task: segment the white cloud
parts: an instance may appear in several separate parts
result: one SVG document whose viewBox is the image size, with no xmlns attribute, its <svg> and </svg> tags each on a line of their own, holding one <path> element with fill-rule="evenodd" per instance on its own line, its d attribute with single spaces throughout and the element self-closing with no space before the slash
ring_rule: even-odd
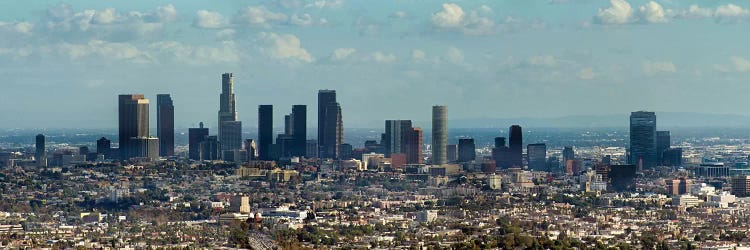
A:
<svg viewBox="0 0 750 250">
<path fill-rule="evenodd" d="M 5 22 L 0 22 L 0 32 L 9 32 L 25 34 L 31 34 L 34 27 L 34 24 L 27 22 L 15 22 L 11 23 Z"/>
<path fill-rule="evenodd" d="M 185 44 L 175 41 L 164 41 L 150 44 L 149 48 L 160 55 L 161 57 L 172 61 L 196 65 L 202 65 L 220 63 L 235 63 L 241 60 L 241 53 L 235 43 L 231 41 L 223 41 L 219 47 L 203 46 L 197 46 Z"/>
<path fill-rule="evenodd" d="M 153 15 L 158 22 L 173 22 L 178 20 L 178 13 L 175 7 L 171 4 L 164 6 L 159 6 Z"/>
<path fill-rule="evenodd" d="M 483 35 L 490 34 L 494 31 L 495 22 L 489 18 L 479 15 L 478 11 L 473 11 L 468 14 L 464 12 L 464 11 L 459 5 L 451 3 L 446 3 L 442 5 L 442 9 L 431 16 L 432 25 L 440 29 L 459 31 L 471 35 Z M 488 9 L 479 7 L 481 12 L 486 12 Z"/>
<path fill-rule="evenodd" d="M 654 1 L 650 1 L 644 5 L 639 8 L 641 20 L 642 22 L 651 23 L 663 23 L 668 22 L 665 12 L 662 6 Z"/>
<path fill-rule="evenodd" d="M 327 20 L 326 19 L 322 19 L 316 20 L 311 14 L 307 13 L 304 13 L 300 14 L 295 14 L 291 16 L 290 21 L 289 19 L 290 24 L 298 26 L 306 26 L 323 25 L 327 24 Z"/>
<path fill-rule="evenodd" d="M 379 63 L 383 63 L 386 64 L 396 62 L 397 58 L 394 54 L 390 53 L 386 53 L 378 51 L 373 53 L 366 59 L 372 61 Z"/>
<path fill-rule="evenodd" d="M 736 56 L 732 56 L 728 59 L 730 60 L 730 64 L 728 65 L 715 65 L 715 67 L 718 71 L 725 72 L 746 72 L 750 71 L 750 60 L 747 59 L 742 57 Z"/>
<path fill-rule="evenodd" d="M 422 50 L 416 49 L 412 51 L 411 56 L 414 61 L 424 61 L 426 58 L 426 53 Z"/>
<path fill-rule="evenodd" d="M 553 56 L 549 55 L 544 55 L 542 56 L 536 56 L 530 57 L 527 61 L 528 65 L 538 66 L 555 67 L 558 63 L 558 59 Z"/>
<path fill-rule="evenodd" d="M 107 8 L 107 9 L 97 12 L 93 15 L 93 23 L 98 24 L 110 24 L 114 22 L 118 19 L 118 16 L 115 9 L 113 8 Z"/>
<path fill-rule="evenodd" d="M 611 6 L 605 9 L 599 9 L 596 18 L 596 22 L 603 24 L 624 24 L 632 22 L 633 16 L 633 10 L 631 6 L 627 1 L 623 0 L 610 0 Z"/>
<path fill-rule="evenodd" d="M 232 29 L 224 29 L 216 33 L 216 35 L 218 40 L 226 41 L 231 40 L 233 40 L 236 33 L 236 30 Z"/>
<path fill-rule="evenodd" d="M 274 12 L 269 10 L 263 6 L 252 6 L 246 8 L 242 10 L 235 16 L 234 21 L 239 24 L 243 24 L 257 26 L 267 26 L 273 23 L 281 23 L 286 22 L 288 18 L 285 14 L 278 12 Z"/>
<path fill-rule="evenodd" d="M 594 72 L 592 67 L 587 67 L 580 70 L 577 75 L 579 79 L 586 80 L 590 80 L 596 77 L 596 75 Z"/>
<path fill-rule="evenodd" d="M 642 67 L 643 67 L 644 74 L 645 73 L 649 75 L 661 74 L 664 73 L 673 73 L 677 72 L 677 67 L 671 62 L 665 61 L 663 62 L 645 62 Z"/>
<path fill-rule="evenodd" d="M 356 52 L 356 49 L 352 48 L 338 48 L 333 51 L 331 55 L 331 59 L 335 61 L 340 61 L 344 60 L 348 58 L 354 53 Z"/>
<path fill-rule="evenodd" d="M 451 63 L 457 64 L 461 64 L 463 63 L 465 58 L 464 55 L 463 51 L 459 49 L 454 47 L 450 47 L 447 51 L 445 57 L 446 60 Z"/>
<path fill-rule="evenodd" d="M 224 16 L 219 13 L 205 10 L 200 10 L 196 12 L 196 17 L 193 23 L 194 27 L 210 29 L 218 29 L 226 27 L 228 24 L 228 20 Z"/>
<path fill-rule="evenodd" d="M 60 54 L 68 56 L 70 60 L 77 61 L 81 59 L 96 57 L 98 62 L 99 61 L 115 59 L 136 63 L 150 63 L 154 62 L 154 58 L 146 52 L 142 51 L 133 45 L 126 43 L 115 43 L 98 40 L 92 40 L 85 44 L 76 44 L 64 43 L 56 46 L 56 52 Z"/>
<path fill-rule="evenodd" d="M 327 8 L 338 8 L 344 5 L 344 0 L 315 0 L 310 3 L 305 6 L 305 7 L 310 8 L 320 8 L 318 9 Z"/>
<path fill-rule="evenodd" d="M 272 58 L 285 60 L 288 59 L 296 60 L 304 62 L 312 62 L 313 58 L 306 49 L 302 48 L 300 40 L 295 35 L 289 34 L 280 34 L 264 32 L 260 34 L 261 39 L 267 43 L 267 47 L 262 48 L 262 51 L 266 53 Z"/>
<path fill-rule="evenodd" d="M 714 16 L 718 21 L 732 21 L 746 18 L 750 17 L 750 11 L 742 7 L 732 4 L 725 5 L 717 6 Z"/>
<path fill-rule="evenodd" d="M 397 11 L 392 13 L 388 16 L 391 18 L 400 19 L 406 18 L 408 16 L 407 12 L 403 11 Z"/>
</svg>

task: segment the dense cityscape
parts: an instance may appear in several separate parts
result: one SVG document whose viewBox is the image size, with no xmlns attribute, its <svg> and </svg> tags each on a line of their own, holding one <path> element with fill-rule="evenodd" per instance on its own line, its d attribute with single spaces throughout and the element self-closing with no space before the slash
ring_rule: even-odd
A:
<svg viewBox="0 0 750 250">
<path fill-rule="evenodd" d="M 150 134 L 149 100 L 140 94 L 118 95 L 118 136 L 115 141 L 105 137 L 77 146 L 64 141 L 51 142 L 45 134 L 35 135 L 33 145 L 4 138 L 0 155 L 0 248 L 213 248 L 288 249 L 491 249 L 744 249 L 747 243 L 750 179 L 746 138 L 684 137 L 677 143 L 670 132 L 658 130 L 655 112 L 632 111 L 628 131 L 593 132 L 587 129 L 567 136 L 533 138 L 541 141 L 525 141 L 522 125 L 511 125 L 506 132 L 486 130 L 481 144 L 462 130 L 459 136 L 449 136 L 449 107 L 433 106 L 430 129 L 424 130 L 409 120 L 386 120 L 378 139 L 370 139 L 374 133 L 356 133 L 357 143 L 345 139 L 343 104 L 337 102 L 336 90 L 319 90 L 317 136 L 308 134 L 307 105 L 294 105 L 274 140 L 273 105 L 258 105 L 257 137 L 247 138 L 237 112 L 233 73 L 222 74 L 217 130 L 215 134 L 204 124 L 188 130 L 186 144 L 177 144 L 173 113 L 181 106 L 168 94 L 156 95 L 156 137 Z M 487 133 L 496 135 L 486 144 Z"/>
</svg>

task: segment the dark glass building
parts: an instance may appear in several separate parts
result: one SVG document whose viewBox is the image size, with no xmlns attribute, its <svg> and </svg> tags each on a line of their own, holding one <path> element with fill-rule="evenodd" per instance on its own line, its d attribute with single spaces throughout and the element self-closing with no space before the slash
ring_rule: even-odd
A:
<svg viewBox="0 0 750 250">
<path fill-rule="evenodd" d="M 174 107 L 172 97 L 168 94 L 159 94 L 157 97 L 157 136 L 159 139 L 159 156 L 173 156 L 174 154 L 175 133 L 174 128 Z"/>
<path fill-rule="evenodd" d="M 510 157 L 509 162 L 512 167 L 523 167 L 523 156 L 522 158 L 523 151 L 523 146 L 522 127 L 519 125 L 512 125 L 509 129 L 509 143 Z"/>
<path fill-rule="evenodd" d="M 630 118 L 630 135 L 629 164 L 636 165 L 640 169 L 650 169 L 657 166 L 657 152 L 656 129 L 656 116 L 654 112 L 639 111 L 637 112 L 632 112 Z"/>
<path fill-rule="evenodd" d="M 546 158 L 547 150 L 546 144 L 542 143 L 535 144 L 527 144 L 527 153 L 528 169 L 536 171 L 549 171 L 547 164 Z"/>
<path fill-rule="evenodd" d="M 635 180 L 637 169 L 636 165 L 612 165 L 609 170 L 608 175 L 611 185 L 613 191 L 618 192 L 632 192 L 636 191 Z"/>
<path fill-rule="evenodd" d="M 98 140 L 97 141 L 97 146 L 96 151 L 97 149 L 97 154 L 102 155 L 103 155 L 105 159 L 111 159 L 112 156 L 111 141 L 104 137 L 103 137 Z"/>
<path fill-rule="evenodd" d="M 189 159 L 194 160 L 201 160 L 201 144 L 209 135 L 209 128 L 204 128 L 204 124 L 201 122 L 198 128 L 189 128 Z"/>
<path fill-rule="evenodd" d="M 464 139 L 459 139 L 458 144 L 458 157 L 457 161 L 460 162 L 470 162 L 475 160 L 476 158 L 476 148 L 475 143 L 473 138 L 462 138 Z"/>
<path fill-rule="evenodd" d="M 38 166 L 42 167 L 46 167 L 47 166 L 46 145 L 46 139 L 45 135 L 39 133 L 36 137 L 36 143 L 35 158 L 37 165 Z"/>
<path fill-rule="evenodd" d="M 272 160 L 271 153 L 271 148 L 273 144 L 273 105 L 260 105 L 258 111 L 258 155 L 260 160 Z"/>
<path fill-rule="evenodd" d="M 671 140 L 670 131 L 657 131 L 656 134 L 656 143 L 657 161 L 658 165 L 666 165 L 665 162 L 664 155 L 665 151 L 669 149 L 671 145 Z"/>
<path fill-rule="evenodd" d="M 132 158 L 136 152 L 135 144 L 131 141 L 137 138 L 149 138 L 149 100 L 145 98 L 143 94 L 133 94 L 129 95 L 120 95 L 119 98 L 118 112 L 119 120 L 119 145 L 120 157 L 123 161 Z"/>
<path fill-rule="evenodd" d="M 307 124 L 307 105 L 293 105 L 292 109 L 292 113 L 290 116 L 292 127 L 292 136 L 293 140 L 292 144 L 292 155 L 295 156 L 306 157 Z"/>
</svg>

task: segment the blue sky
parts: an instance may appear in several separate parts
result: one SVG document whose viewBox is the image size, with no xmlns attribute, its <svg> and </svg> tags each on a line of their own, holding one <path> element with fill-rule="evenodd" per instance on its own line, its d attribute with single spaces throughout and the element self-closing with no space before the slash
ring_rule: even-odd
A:
<svg viewBox="0 0 750 250">
<path fill-rule="evenodd" d="M 309 104 L 309 125 L 316 119 L 315 105 L 317 89 L 337 89 L 343 108 L 346 127 L 370 127 L 388 118 L 428 121 L 432 104 L 448 105 L 450 118 L 503 117 L 553 117 L 582 114 L 617 114 L 636 110 L 685 111 L 750 115 L 743 102 L 750 91 L 750 52 L 747 48 L 750 31 L 750 4 L 743 1 L 525 0 L 454 1 L 402 0 L 356 1 L 348 0 L 182 1 L 2 1 L 0 7 L 0 128 L 113 128 L 116 123 L 116 96 L 121 93 L 142 93 L 154 100 L 157 93 L 171 93 L 175 102 L 177 127 L 191 127 L 204 120 L 209 125 L 216 123 L 221 72 L 235 72 L 238 113 L 247 128 L 256 125 L 257 105 L 274 103 L 278 126 L 293 104 Z"/>
</svg>

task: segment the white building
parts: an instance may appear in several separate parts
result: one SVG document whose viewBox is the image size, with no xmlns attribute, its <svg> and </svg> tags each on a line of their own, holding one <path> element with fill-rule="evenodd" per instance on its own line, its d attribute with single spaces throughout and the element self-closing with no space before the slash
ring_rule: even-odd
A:
<svg viewBox="0 0 750 250">
<path fill-rule="evenodd" d="M 704 202 L 703 200 L 695 196 L 687 194 L 684 195 L 676 196 L 672 198 L 672 205 L 677 206 L 689 207 L 693 207 L 698 206 Z"/>
</svg>

